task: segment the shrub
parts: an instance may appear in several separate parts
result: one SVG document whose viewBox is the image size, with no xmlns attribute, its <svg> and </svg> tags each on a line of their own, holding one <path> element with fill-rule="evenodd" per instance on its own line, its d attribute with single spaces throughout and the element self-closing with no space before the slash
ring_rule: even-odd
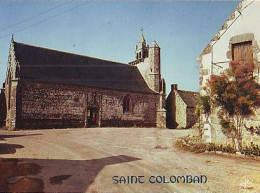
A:
<svg viewBox="0 0 260 193">
<path fill-rule="evenodd" d="M 252 141 L 250 145 L 251 146 L 246 146 L 243 148 L 241 153 L 245 155 L 246 157 L 246 155 L 251 156 L 260 156 L 260 148 L 257 144 L 256 146 Z"/>
</svg>

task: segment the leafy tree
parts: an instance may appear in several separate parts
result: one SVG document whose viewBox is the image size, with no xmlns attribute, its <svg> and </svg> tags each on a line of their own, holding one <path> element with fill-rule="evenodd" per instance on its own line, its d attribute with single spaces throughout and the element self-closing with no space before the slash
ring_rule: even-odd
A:
<svg viewBox="0 0 260 193">
<path fill-rule="evenodd" d="M 256 81 L 254 75 L 253 77 L 254 66 L 253 62 L 230 62 L 229 68 L 224 71 L 221 75 L 211 75 L 208 85 L 210 89 L 210 95 L 212 100 L 212 104 L 217 107 L 221 107 L 223 111 L 222 122 L 222 127 L 230 128 L 230 135 L 233 131 L 236 141 L 236 147 L 240 152 L 242 148 L 242 129 L 245 119 L 250 116 L 254 114 L 255 109 L 260 106 L 260 95 L 259 97 L 260 88 Z"/>
<path fill-rule="evenodd" d="M 195 116 L 199 116 L 201 112 L 202 111 L 205 115 L 206 113 L 207 118 L 209 115 L 211 110 L 210 101 L 210 96 L 206 95 L 200 95 L 199 100 L 196 106 L 195 111 Z"/>
<path fill-rule="evenodd" d="M 195 116 L 198 118 L 199 122 L 199 131 L 201 138 L 202 136 L 202 129 L 200 125 L 200 117 L 201 113 L 205 114 L 206 116 L 206 122 L 208 122 L 208 118 L 211 110 L 210 101 L 210 96 L 206 95 L 200 95 L 199 98 L 199 100 L 197 104 L 196 105 L 194 115 Z"/>
<path fill-rule="evenodd" d="M 200 96 L 200 101 L 202 108 L 204 112 L 207 116 L 209 115 L 211 110 L 210 101 L 210 97 L 207 95 L 203 96 Z"/>
</svg>

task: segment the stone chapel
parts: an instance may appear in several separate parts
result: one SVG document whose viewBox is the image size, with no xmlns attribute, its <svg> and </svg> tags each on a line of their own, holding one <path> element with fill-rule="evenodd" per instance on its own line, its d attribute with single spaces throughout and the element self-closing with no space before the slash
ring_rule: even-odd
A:
<svg viewBox="0 0 260 193">
<path fill-rule="evenodd" d="M 1 90 L 1 113 L 2 124 L 11 129 L 65 128 L 72 127 L 151 127 L 166 128 L 165 95 L 165 82 L 161 75 L 160 47 L 155 41 L 149 46 L 146 42 L 144 35 L 142 33 L 135 49 L 135 59 L 127 64 L 121 63 L 45 48 L 39 47 L 17 42 L 12 37 L 9 52 L 6 79 Z"/>
</svg>

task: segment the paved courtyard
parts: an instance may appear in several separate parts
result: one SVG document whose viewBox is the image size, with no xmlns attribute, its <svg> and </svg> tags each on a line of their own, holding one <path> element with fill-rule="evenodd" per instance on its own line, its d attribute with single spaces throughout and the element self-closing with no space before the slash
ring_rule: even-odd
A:
<svg viewBox="0 0 260 193">
<path fill-rule="evenodd" d="M 260 161 L 258 160 L 228 157 L 218 155 L 196 154 L 179 150 L 174 145 L 178 137 L 187 135 L 194 132 L 193 130 L 161 130 L 153 128 L 92 128 L 90 129 L 65 129 L 17 131 L 9 132 L 0 130 L 0 191 L 33 191 L 56 192 L 148 192 L 260 192 Z M 177 182 L 173 176 L 183 176 L 189 175 L 196 176 L 204 175 L 208 178 L 206 183 L 182 183 L 182 181 Z M 144 176 L 139 178 L 139 183 L 135 183 L 135 177 L 126 177 L 129 176 Z M 245 188 L 245 182 L 248 182 L 248 188 Z"/>
</svg>

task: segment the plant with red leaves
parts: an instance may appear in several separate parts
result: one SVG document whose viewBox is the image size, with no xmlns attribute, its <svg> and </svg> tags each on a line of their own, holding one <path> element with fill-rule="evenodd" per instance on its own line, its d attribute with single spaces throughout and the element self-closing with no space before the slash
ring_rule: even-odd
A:
<svg viewBox="0 0 260 193">
<path fill-rule="evenodd" d="M 241 151 L 242 147 L 242 128 L 244 124 L 245 119 L 254 114 L 256 108 L 260 106 L 260 88 L 256 81 L 255 77 L 253 76 L 254 66 L 253 62 L 243 62 L 245 63 L 237 62 L 230 62 L 229 68 L 224 71 L 221 75 L 212 75 L 208 82 L 212 103 L 215 107 L 219 107 L 223 110 L 222 114 L 222 118 L 225 117 L 229 122 L 230 120 L 230 125 L 234 125 L 233 130 L 236 141 L 236 146 L 237 150 Z"/>
</svg>

